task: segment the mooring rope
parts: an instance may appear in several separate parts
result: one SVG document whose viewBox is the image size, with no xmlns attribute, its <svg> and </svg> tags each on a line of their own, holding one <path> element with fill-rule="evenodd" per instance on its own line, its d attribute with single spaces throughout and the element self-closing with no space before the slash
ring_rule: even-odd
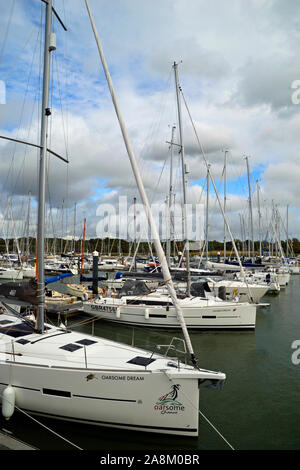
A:
<svg viewBox="0 0 300 470">
<path fill-rule="evenodd" d="M 43 427 L 47 430 L 63 440 L 79 450 L 84 450 L 66 438 L 62 436 L 58 433 L 53 430 L 39 421 L 26 412 L 10 402 L 11 405 L 16 409 L 27 416 L 28 417 L 38 424 Z M 5 399 L 8 401 L 10 400 Z"/>
<path fill-rule="evenodd" d="M 37 420 L 23 410 L 15 406 L 15 408 L 19 411 L 24 414 L 35 422 L 43 427 L 47 430 L 55 435 L 68 443 L 79 450 L 84 450 L 78 446 L 56 432 L 54 431 L 50 428 Z"/>
</svg>

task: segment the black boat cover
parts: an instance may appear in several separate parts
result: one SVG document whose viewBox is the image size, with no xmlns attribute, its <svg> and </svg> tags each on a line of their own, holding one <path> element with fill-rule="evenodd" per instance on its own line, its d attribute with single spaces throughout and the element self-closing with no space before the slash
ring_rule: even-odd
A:
<svg viewBox="0 0 300 470">
<path fill-rule="evenodd" d="M 28 302 L 28 304 L 36 305 L 38 304 L 37 291 L 37 283 L 35 279 L 31 279 L 27 281 L 17 282 L 8 282 L 0 284 L 0 295 L 8 299 L 13 299 L 25 302 Z"/>
</svg>

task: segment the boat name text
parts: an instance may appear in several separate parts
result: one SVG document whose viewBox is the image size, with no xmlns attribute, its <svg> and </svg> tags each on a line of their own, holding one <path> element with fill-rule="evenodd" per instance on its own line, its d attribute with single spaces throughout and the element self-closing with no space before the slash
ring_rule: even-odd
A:
<svg viewBox="0 0 300 470">
<path fill-rule="evenodd" d="M 100 311 L 111 313 L 116 313 L 117 309 L 117 307 L 110 306 L 104 305 L 97 305 L 91 304 L 91 310 L 95 310 Z"/>
<path fill-rule="evenodd" d="M 122 381 L 142 380 L 143 382 L 144 378 L 145 377 L 137 376 L 125 376 L 111 375 L 107 376 L 103 375 L 100 377 L 104 380 L 124 380 Z"/>
</svg>

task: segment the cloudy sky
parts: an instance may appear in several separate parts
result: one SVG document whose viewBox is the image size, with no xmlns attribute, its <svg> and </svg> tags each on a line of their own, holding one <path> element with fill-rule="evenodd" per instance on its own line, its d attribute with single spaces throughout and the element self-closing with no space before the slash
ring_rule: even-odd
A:
<svg viewBox="0 0 300 470">
<path fill-rule="evenodd" d="M 300 107 L 297 81 L 300 77 L 299 43 L 300 39 L 300 8 L 298 0 L 213 0 L 209 2 L 202 0 L 89 0 L 119 102 L 150 202 L 164 202 L 168 191 L 169 179 L 171 128 L 176 125 L 175 142 L 179 143 L 173 63 L 177 61 L 181 88 L 214 178 L 221 200 L 224 193 L 222 174 L 224 163 L 224 151 L 227 150 L 227 213 L 234 235 L 241 237 L 241 215 L 248 228 L 248 182 L 245 156 L 249 157 L 255 238 L 258 238 L 257 180 L 260 186 L 260 199 L 264 239 L 270 226 L 273 203 L 278 207 L 285 225 L 289 205 L 289 235 L 300 238 L 300 169 L 299 162 L 300 126 Z M 74 206 L 76 202 L 76 233 L 80 235 L 85 217 L 89 236 L 94 236 L 101 220 L 101 204 L 113 204 L 117 209 L 119 196 L 127 196 L 129 206 L 138 193 L 104 76 L 84 0 L 54 0 L 54 6 L 69 30 L 64 32 L 55 16 L 53 28 L 57 36 L 57 49 L 52 55 L 50 103 L 52 114 L 49 124 L 49 148 L 70 159 L 69 166 L 50 155 L 47 175 L 48 233 L 73 234 Z M 43 32 L 45 4 L 39 0 L 0 0 L 1 11 L 0 24 L 0 131 L 2 135 L 39 143 Z M 2 236 L 12 227 L 18 236 L 24 229 L 30 191 L 31 195 L 31 225 L 35 223 L 37 167 L 37 150 L 2 140 L 0 144 L 0 168 Z M 183 134 L 186 160 L 189 166 L 188 183 L 188 200 L 192 203 L 205 202 L 205 186 L 206 168 L 185 106 L 182 101 Z M 209 238 L 223 240 L 223 223 L 214 192 L 210 183 Z M 179 148 L 174 147 L 174 189 L 176 201 L 182 202 Z M 285 238 L 284 231 L 281 227 L 281 237 Z"/>
</svg>

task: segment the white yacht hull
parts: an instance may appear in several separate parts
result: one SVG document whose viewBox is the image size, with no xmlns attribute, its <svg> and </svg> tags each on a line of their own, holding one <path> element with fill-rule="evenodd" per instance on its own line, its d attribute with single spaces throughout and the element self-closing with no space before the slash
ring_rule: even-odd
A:
<svg viewBox="0 0 300 470">
<path fill-rule="evenodd" d="M 102 302 L 85 302 L 83 306 L 84 312 L 98 317 L 102 319 L 124 324 L 139 326 L 162 328 L 173 328 L 180 329 L 181 326 L 177 318 L 175 308 L 172 306 L 167 307 L 161 306 L 133 305 L 118 305 L 117 299 L 112 299 L 112 301 L 105 303 L 105 298 Z M 182 308 L 184 318 L 188 328 L 197 329 L 208 329 L 255 328 L 256 318 L 256 306 L 253 304 L 245 304 L 237 303 L 234 305 L 228 305 L 212 306 L 194 307 Z"/>
<path fill-rule="evenodd" d="M 124 265 L 116 265 L 106 264 L 100 265 L 99 263 L 98 268 L 98 270 L 102 272 L 115 272 L 119 271 L 124 270 Z"/>
<path fill-rule="evenodd" d="M 179 362 L 177 358 L 167 357 L 135 347 L 78 332 L 73 332 L 48 325 L 45 333 L 39 334 L 27 327 L 27 334 L 21 327 L 20 320 L 5 314 L 1 314 L 0 388 L 3 403 L 8 399 L 3 397 L 4 391 L 9 384 L 14 392 L 15 406 L 30 413 L 68 421 L 140 431 L 187 436 L 198 436 L 199 384 L 204 381 L 210 386 L 218 387 L 219 383 L 225 380 L 225 374 L 196 368 Z"/>
<path fill-rule="evenodd" d="M 23 273 L 21 270 L 9 269 L 0 268 L 0 279 L 15 280 L 22 280 L 23 278 Z"/>
<path fill-rule="evenodd" d="M 36 269 L 34 268 L 24 268 L 23 266 L 22 270 L 24 279 L 25 278 L 35 278 L 36 276 Z"/>
<path fill-rule="evenodd" d="M 175 382 L 179 387 L 178 398 L 167 405 L 160 404 L 159 398 L 170 391 L 171 382 L 163 372 L 152 373 L 147 371 L 141 372 L 125 371 L 121 374 L 112 370 L 98 370 L 88 369 L 74 370 L 36 367 L 13 364 L 1 364 L 1 393 L 9 382 L 11 372 L 13 377 L 12 385 L 16 392 L 16 405 L 27 412 L 61 420 L 140 431 L 187 436 L 198 436 L 198 416 L 197 412 L 199 404 L 198 378 L 193 379 L 175 378 Z M 87 380 L 88 375 L 93 375 L 93 379 Z"/>
<path fill-rule="evenodd" d="M 125 280 L 126 279 L 122 278 L 120 279 L 115 279 L 103 281 L 103 284 L 108 288 L 120 289 L 123 287 Z M 144 279 L 146 280 L 142 280 L 149 289 L 154 289 L 158 288 L 160 281 L 158 280 Z"/>
<path fill-rule="evenodd" d="M 205 265 L 206 269 L 220 270 L 225 271 L 240 271 L 240 266 L 236 265 L 233 265 L 225 263 L 218 262 L 206 261 Z"/>
<path fill-rule="evenodd" d="M 92 291 L 87 288 L 86 286 L 82 285 L 73 284 L 67 283 L 66 286 L 68 294 L 69 294 L 76 297 L 81 299 L 82 300 L 86 300 L 93 297 Z"/>
<path fill-rule="evenodd" d="M 280 287 L 286 287 L 288 284 L 290 280 L 290 273 L 277 273 L 278 281 Z"/>
<path fill-rule="evenodd" d="M 300 267 L 297 265 L 288 265 L 288 268 L 291 274 L 300 274 Z"/>
<path fill-rule="evenodd" d="M 236 295 L 240 303 L 249 302 L 251 301 L 258 304 L 262 297 L 268 292 L 269 288 L 268 286 L 258 286 L 252 285 L 249 288 L 245 285 L 241 285 L 233 283 L 228 283 L 223 286 L 226 287 L 226 298 L 231 301 Z M 215 285 L 209 281 L 208 284 L 214 295 L 218 295 L 219 287 L 223 285 L 221 280 L 220 282 Z M 252 301 L 250 298 L 251 295 Z"/>
</svg>

